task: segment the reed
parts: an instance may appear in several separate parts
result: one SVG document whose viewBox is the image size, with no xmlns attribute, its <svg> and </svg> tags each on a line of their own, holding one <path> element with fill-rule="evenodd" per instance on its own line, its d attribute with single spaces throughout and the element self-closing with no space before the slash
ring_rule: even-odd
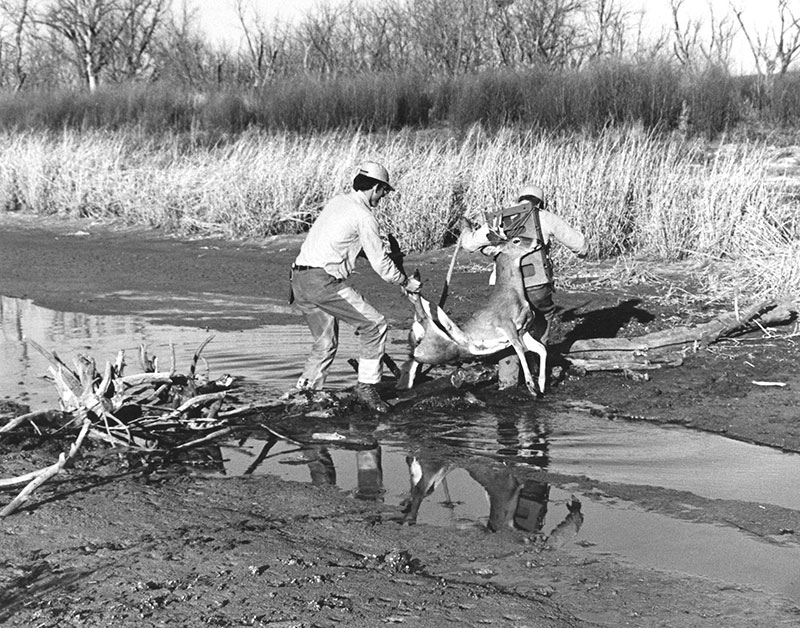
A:
<svg viewBox="0 0 800 628">
<path fill-rule="evenodd" d="M 379 210 L 379 219 L 408 250 L 429 250 L 453 242 L 460 217 L 478 218 L 481 212 L 511 201 L 519 185 L 528 179 L 542 183 L 554 210 L 586 233 L 594 259 L 633 255 L 666 261 L 696 257 L 721 261 L 735 271 L 708 276 L 708 290 L 719 295 L 742 293 L 767 295 L 800 287 L 795 263 L 800 227 L 790 178 L 773 176 L 769 147 L 759 143 L 718 144 L 653 133 L 633 125 L 596 134 L 524 132 L 508 127 L 490 132 L 477 125 L 460 135 L 410 131 L 375 133 L 337 131 L 305 134 L 248 132 L 215 144 L 192 142 L 186 135 L 121 132 L 5 133 L 0 158 L 0 205 L 4 210 L 73 217 L 112 218 L 128 223 L 156 226 L 178 233 L 249 239 L 304 231 L 330 196 L 347 189 L 354 164 L 366 157 L 386 163 L 398 190 Z M 557 252 L 557 264 L 567 259 Z"/>
</svg>

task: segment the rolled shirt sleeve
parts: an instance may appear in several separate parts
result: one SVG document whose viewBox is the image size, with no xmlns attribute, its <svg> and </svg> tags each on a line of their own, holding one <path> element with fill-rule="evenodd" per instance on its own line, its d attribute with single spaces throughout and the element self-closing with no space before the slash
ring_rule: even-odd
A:
<svg viewBox="0 0 800 628">
<path fill-rule="evenodd" d="M 543 234 L 546 240 L 554 240 L 569 249 L 578 256 L 582 257 L 586 255 L 588 251 L 588 246 L 584 235 L 579 231 L 571 226 L 558 216 L 549 212 L 542 212 L 541 215 Z"/>
</svg>

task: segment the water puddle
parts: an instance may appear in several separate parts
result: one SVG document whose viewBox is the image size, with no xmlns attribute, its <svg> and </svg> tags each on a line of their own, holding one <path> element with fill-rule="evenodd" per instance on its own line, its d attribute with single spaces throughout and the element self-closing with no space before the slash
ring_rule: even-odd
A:
<svg viewBox="0 0 800 628">
<path fill-rule="evenodd" d="M 800 456 L 683 429 L 601 419 L 573 411 L 540 417 L 542 404 L 499 411 L 475 410 L 463 416 L 392 416 L 373 430 L 378 446 L 350 448 L 331 446 L 300 447 L 287 441 L 253 437 L 216 448 L 216 475 L 271 474 L 292 481 L 332 485 L 356 498 L 377 501 L 397 507 L 398 516 L 417 523 L 452 527 L 507 526 L 548 535 L 567 520 L 572 494 L 581 502 L 584 521 L 579 530 L 565 524 L 562 542 L 583 544 L 587 553 L 611 553 L 644 566 L 677 571 L 755 586 L 800 600 L 800 547 L 767 543 L 734 528 L 687 522 L 644 510 L 626 502 L 579 490 L 576 485 L 548 485 L 529 477 L 534 469 L 616 483 L 686 491 L 710 499 L 736 500 L 800 510 Z M 23 340 L 28 337 L 69 360 L 81 352 L 103 363 L 123 348 L 134 367 L 140 344 L 168 365 L 173 344 L 179 371 L 190 363 L 193 352 L 210 333 L 202 328 L 154 323 L 144 316 L 99 316 L 51 311 L 17 299 L 0 299 L 0 397 L 22 400 L 35 409 L 57 407 L 57 398 L 51 384 L 43 379 L 48 362 Z M 211 379 L 227 373 L 262 384 L 267 397 L 292 385 L 308 350 L 308 332 L 298 318 L 298 325 L 256 327 L 245 331 L 218 332 L 204 351 Z M 351 386 L 354 378 L 345 358 L 355 354 L 355 338 L 343 332 L 340 359 L 330 381 L 333 387 Z M 186 301 L 161 304 L 159 311 L 184 308 Z"/>
<path fill-rule="evenodd" d="M 250 439 L 220 449 L 221 468 L 214 475 L 270 474 L 292 481 L 335 486 L 355 498 L 373 500 L 397 507 L 407 522 L 456 528 L 475 527 L 511 527 L 531 533 L 551 534 L 568 516 L 567 505 L 573 495 L 581 502 L 584 524 L 569 542 L 579 542 L 591 553 L 610 553 L 645 566 L 714 578 L 776 592 L 800 602 L 800 547 L 769 544 L 733 528 L 689 522 L 644 510 L 626 502 L 582 491 L 575 485 L 555 486 L 526 478 L 526 469 L 540 468 L 601 480 L 689 491 L 706 497 L 770 503 L 793 509 L 800 509 L 800 495 L 787 488 L 800 479 L 800 457 L 715 436 L 656 426 L 605 421 L 584 415 L 566 413 L 547 419 L 553 429 L 545 436 L 522 432 L 517 448 L 508 440 L 509 429 L 501 430 L 504 442 L 482 440 L 479 429 L 470 451 L 494 452 L 494 460 L 486 456 L 443 455 L 441 446 L 420 454 L 420 443 L 403 443 L 386 436 L 375 449 L 341 449 L 334 446 L 302 448 L 287 442 Z M 538 455 L 517 456 L 526 443 L 535 442 Z M 649 467 L 646 451 L 658 447 L 654 465 Z M 713 453 L 707 462 L 702 455 L 704 447 Z M 584 467 L 578 459 L 583 456 L 589 461 Z M 616 431 L 610 447 L 609 431 Z M 687 449 L 687 441 L 700 440 Z"/>
<path fill-rule="evenodd" d="M 239 300 L 223 306 L 222 298 L 195 297 L 154 301 L 144 316 L 99 316 L 73 312 L 59 312 L 38 306 L 26 300 L 0 296 L 0 398 L 21 399 L 34 410 L 58 407 L 58 397 L 52 384 L 43 378 L 50 363 L 25 341 L 29 338 L 49 350 L 54 350 L 68 363 L 80 353 L 94 358 L 101 369 L 107 360 L 113 362 L 119 350 L 124 350 L 130 372 L 141 372 L 137 360 L 140 345 L 145 345 L 150 356 L 158 356 L 160 365 L 169 367 L 173 348 L 178 372 L 187 372 L 194 352 L 210 334 L 215 338 L 203 351 L 199 368 L 212 379 L 228 374 L 263 385 L 265 396 L 277 394 L 294 385 L 310 346 L 308 331 L 300 317 L 295 325 L 265 326 L 235 331 L 206 331 L 202 327 L 224 315 L 229 320 L 240 319 L 252 322 L 257 313 L 254 304 Z M 332 389 L 352 385 L 352 370 L 343 359 L 333 367 L 329 381 Z M 343 330 L 340 340 L 340 354 L 344 357 L 357 355 L 354 335 Z M 202 326 L 154 324 L 149 317 L 164 321 L 178 309 L 183 310 L 182 323 L 196 322 Z M 144 299 L 140 296 L 125 295 L 131 300 Z"/>
</svg>

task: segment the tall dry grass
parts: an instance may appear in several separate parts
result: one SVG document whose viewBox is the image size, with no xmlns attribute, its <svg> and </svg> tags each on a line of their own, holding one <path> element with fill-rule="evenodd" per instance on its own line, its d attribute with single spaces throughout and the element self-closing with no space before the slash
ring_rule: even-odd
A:
<svg viewBox="0 0 800 628">
<path fill-rule="evenodd" d="M 708 276 L 709 292 L 758 296 L 800 290 L 800 278 L 796 263 L 800 233 L 797 202 L 789 193 L 787 179 L 772 178 L 769 149 L 763 144 L 709 145 L 703 141 L 657 136 L 632 126 L 596 134 L 521 133 L 507 128 L 490 134 L 475 126 L 460 138 L 436 132 L 405 131 L 379 134 L 340 131 L 305 135 L 290 133 L 249 133 L 213 146 L 194 144 L 182 135 L 153 136 L 149 134 L 94 132 L 4 134 L 0 163 L 0 208 L 42 214 L 119 219 L 131 223 L 159 226 L 178 233 L 248 238 L 303 231 L 329 196 L 347 189 L 354 164 L 367 157 L 387 164 L 398 190 L 379 211 L 380 220 L 410 250 L 432 249 L 453 241 L 460 216 L 477 217 L 481 211 L 509 202 L 522 181 L 533 180 L 543 184 L 553 209 L 586 233 L 594 258 L 633 255 L 668 260 L 695 257 L 723 261 L 736 271 Z"/>
</svg>

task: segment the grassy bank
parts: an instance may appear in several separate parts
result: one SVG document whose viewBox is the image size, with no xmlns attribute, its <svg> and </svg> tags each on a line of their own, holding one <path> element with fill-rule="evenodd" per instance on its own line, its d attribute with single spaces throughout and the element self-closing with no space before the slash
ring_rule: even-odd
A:
<svg viewBox="0 0 800 628">
<path fill-rule="evenodd" d="M 594 134 L 526 134 L 507 129 L 489 134 L 477 127 L 457 138 L 437 132 L 274 134 L 250 133 L 213 146 L 191 142 L 187 135 L 155 136 L 128 132 L 86 132 L 5 134 L 0 159 L 0 206 L 6 210 L 79 217 L 116 218 L 129 223 L 159 226 L 178 233 L 256 239 L 273 234 L 302 232 L 328 197 L 346 188 L 354 165 L 363 158 L 374 158 L 387 164 L 399 191 L 381 208 L 380 218 L 408 250 L 425 250 L 452 243 L 461 215 L 476 217 L 480 210 L 508 202 L 521 182 L 532 179 L 543 183 L 555 210 L 586 233 L 593 257 L 637 256 L 670 261 L 692 256 L 722 263 L 726 271 L 707 272 L 708 290 L 722 294 L 761 295 L 800 291 L 800 278 L 796 266 L 800 228 L 796 200 L 791 202 L 785 181 L 772 175 L 768 147 L 758 144 L 739 144 L 712 151 L 705 142 L 655 136 L 634 127 Z"/>
</svg>

